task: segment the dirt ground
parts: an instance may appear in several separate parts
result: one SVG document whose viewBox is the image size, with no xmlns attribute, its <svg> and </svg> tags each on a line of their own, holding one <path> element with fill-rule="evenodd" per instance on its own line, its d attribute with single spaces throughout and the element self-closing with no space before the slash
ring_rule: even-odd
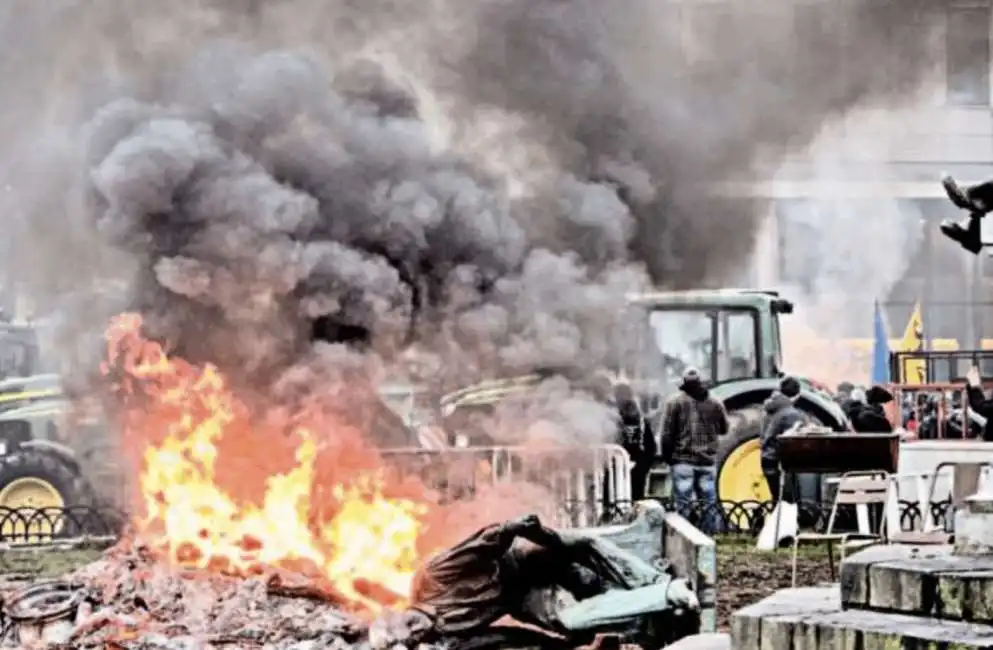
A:
<svg viewBox="0 0 993 650">
<path fill-rule="evenodd" d="M 791 549 L 785 548 L 775 552 L 762 552 L 754 549 L 754 540 L 750 538 L 718 539 L 717 594 L 717 622 L 719 630 L 728 630 L 730 623 L 730 618 L 734 611 L 755 603 L 779 589 L 791 587 Z M 808 586 L 831 581 L 827 552 L 821 547 L 801 547 L 798 557 L 798 584 Z"/>
</svg>

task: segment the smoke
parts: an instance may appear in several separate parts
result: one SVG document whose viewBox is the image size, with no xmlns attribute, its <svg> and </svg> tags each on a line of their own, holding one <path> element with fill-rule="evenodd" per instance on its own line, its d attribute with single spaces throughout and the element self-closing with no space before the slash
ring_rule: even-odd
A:
<svg viewBox="0 0 993 650">
<path fill-rule="evenodd" d="M 793 2 L 719 4 L 721 13 L 651 0 L 627 2 L 623 11 L 594 0 L 369 1 L 365 2 L 173 3 L 168 10 L 123 2 L 21 4 L 3 20 L 3 33 L 29 52 L 32 42 L 59 52 L 54 64 L 30 57 L 1 71 L 12 102 L 1 135 L 12 153 L 3 169 L 14 187 L 11 274 L 29 286 L 47 308 L 72 309 L 66 322 L 87 324 L 126 301 L 144 313 L 151 332 L 192 360 L 211 360 L 251 387 L 299 386 L 302 367 L 321 380 L 335 374 L 318 360 L 343 357 L 312 338 L 349 339 L 352 349 L 394 365 L 412 344 L 438 384 L 453 386 L 483 376 L 565 366 L 591 369 L 612 360 L 625 294 L 649 283 L 680 289 L 720 284 L 747 261 L 764 207 L 750 202 L 714 198 L 707 185 L 748 174 L 755 164 L 804 146 L 829 122 L 861 104 L 914 92 L 930 65 L 928 54 L 892 25 L 912 12 L 916 3 L 830 2 L 834 15 L 798 37 Z M 91 287 L 124 281 L 130 290 L 101 300 Z"/>
<path fill-rule="evenodd" d="M 847 197 L 830 190 L 849 175 L 855 163 L 860 176 L 878 185 L 897 181 L 882 161 L 898 159 L 901 146 L 918 134 L 934 127 L 932 87 L 925 86 L 913 101 L 900 105 L 866 107 L 850 112 L 843 121 L 823 130 L 791 163 L 806 165 L 813 179 L 824 187 L 826 196 L 812 200 L 781 201 L 778 207 L 780 235 L 785 244 L 784 259 L 787 275 L 798 279 L 797 285 L 781 287 L 787 294 L 797 299 L 797 314 L 788 319 L 784 332 L 787 368 L 832 383 L 867 380 L 870 372 L 870 356 L 851 349 L 844 341 L 853 332 L 871 332 L 875 301 L 883 302 L 904 275 L 923 238 L 924 217 L 916 203 L 870 192 L 866 197 Z M 781 167 L 773 183 L 788 184 L 789 167 Z M 890 334 L 897 337 L 902 330 L 896 328 Z"/>
</svg>

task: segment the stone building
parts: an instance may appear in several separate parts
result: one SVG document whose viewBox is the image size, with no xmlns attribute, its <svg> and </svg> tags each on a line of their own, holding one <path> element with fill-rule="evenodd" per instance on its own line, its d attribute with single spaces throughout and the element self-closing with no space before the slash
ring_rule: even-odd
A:
<svg viewBox="0 0 993 650">
<path fill-rule="evenodd" d="M 967 183 L 993 176 L 993 113 L 991 109 L 991 0 L 950 0 L 932 3 L 924 13 L 909 14 L 896 28 L 915 36 L 907 41 L 925 50 L 935 67 L 917 95 L 896 106 L 867 106 L 828 126 L 816 143 L 772 167 L 751 170 L 722 189 L 733 196 L 768 199 L 768 215 L 761 233 L 751 281 L 760 287 L 783 286 L 801 305 L 810 304 L 814 312 L 826 294 L 846 296 L 849 309 L 839 316 L 838 301 L 831 301 L 830 334 L 867 343 L 872 335 L 872 303 L 882 302 L 893 338 L 900 336 L 916 303 L 920 302 L 927 335 L 933 348 L 993 346 L 993 260 L 984 254 L 975 258 L 938 233 L 939 220 L 958 216 L 944 196 L 938 181 L 943 172 Z M 845 0 L 797 1 L 794 13 L 797 47 L 802 47 L 821 22 L 844 6 Z M 719 23 L 723 2 L 681 2 L 683 20 Z M 838 61 L 841 75 L 845 65 L 870 65 L 876 62 Z M 993 242 L 993 226 L 985 238 Z"/>
</svg>

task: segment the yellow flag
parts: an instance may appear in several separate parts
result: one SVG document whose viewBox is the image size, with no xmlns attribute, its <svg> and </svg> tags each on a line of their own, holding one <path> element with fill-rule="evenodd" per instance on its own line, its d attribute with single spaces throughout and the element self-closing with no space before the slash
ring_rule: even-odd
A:
<svg viewBox="0 0 993 650">
<path fill-rule="evenodd" d="M 904 353 L 911 352 L 922 352 L 924 348 L 924 332 L 921 308 L 919 300 L 915 305 L 902 338 L 899 351 Z M 906 384 L 919 385 L 926 382 L 926 367 L 924 357 L 908 356 L 902 356 L 901 381 Z"/>
</svg>

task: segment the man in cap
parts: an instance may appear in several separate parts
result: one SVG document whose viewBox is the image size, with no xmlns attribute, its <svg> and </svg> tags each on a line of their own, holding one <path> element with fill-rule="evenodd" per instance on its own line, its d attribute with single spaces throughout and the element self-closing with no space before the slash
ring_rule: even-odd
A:
<svg viewBox="0 0 993 650">
<path fill-rule="evenodd" d="M 851 421 L 855 431 L 861 433 L 889 433 L 894 430 L 885 412 L 884 405 L 892 401 L 894 397 L 886 389 L 880 386 L 873 386 L 867 391 L 856 390 L 852 392 L 854 404 L 851 411 L 846 413 Z"/>
<path fill-rule="evenodd" d="M 726 411 L 722 403 L 710 395 L 696 368 L 687 368 L 683 374 L 679 391 L 668 400 L 664 408 L 662 430 L 662 445 L 663 459 L 671 468 L 673 498 L 679 510 L 687 514 L 695 502 L 703 509 L 704 521 L 700 523 L 710 533 L 719 532 L 721 519 L 716 496 L 716 458 L 719 438 L 728 432 L 729 424 Z"/>
<path fill-rule="evenodd" d="M 794 405 L 801 391 L 800 381 L 792 377 L 785 377 L 780 381 L 779 390 L 774 392 L 764 404 L 767 416 L 761 432 L 761 467 L 769 488 L 773 503 L 778 503 L 782 496 L 792 501 L 792 496 L 780 494 L 779 437 L 795 426 L 803 422 L 803 413 Z"/>
</svg>

